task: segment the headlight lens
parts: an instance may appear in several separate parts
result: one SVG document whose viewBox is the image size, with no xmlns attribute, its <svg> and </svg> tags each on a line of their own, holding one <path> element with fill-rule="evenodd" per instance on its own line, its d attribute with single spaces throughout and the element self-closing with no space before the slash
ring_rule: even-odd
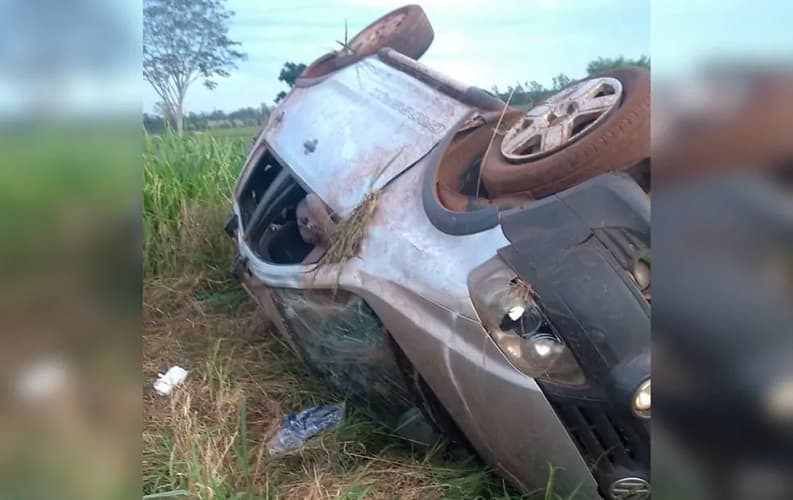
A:
<svg viewBox="0 0 793 500">
<path fill-rule="evenodd" d="M 534 300 L 529 285 L 519 281 L 513 272 L 497 258 L 488 262 L 472 274 L 469 283 L 473 302 L 485 327 L 492 338 L 513 366 L 527 375 L 560 384 L 578 386 L 587 383 L 584 374 L 570 350 L 553 330 L 538 305 Z"/>
<path fill-rule="evenodd" d="M 651 414 L 651 381 L 649 378 L 641 383 L 634 393 L 633 402 L 633 411 L 639 416 L 643 418 L 650 418 Z"/>
</svg>

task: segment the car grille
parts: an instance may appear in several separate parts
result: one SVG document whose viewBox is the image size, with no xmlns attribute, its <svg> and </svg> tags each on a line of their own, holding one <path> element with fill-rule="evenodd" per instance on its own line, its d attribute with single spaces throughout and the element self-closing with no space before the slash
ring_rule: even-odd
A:
<svg viewBox="0 0 793 500">
<path fill-rule="evenodd" d="M 616 415 L 598 407 L 566 404 L 555 404 L 555 409 L 596 477 L 605 477 L 617 470 L 641 470 L 648 471 L 650 459 L 649 428 L 646 421 L 640 421 L 630 416 Z"/>
</svg>

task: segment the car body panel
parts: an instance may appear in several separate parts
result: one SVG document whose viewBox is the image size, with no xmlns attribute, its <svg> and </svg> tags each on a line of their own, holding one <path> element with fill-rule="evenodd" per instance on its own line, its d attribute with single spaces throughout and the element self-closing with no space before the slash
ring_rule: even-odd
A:
<svg viewBox="0 0 793 500">
<path fill-rule="evenodd" d="M 330 288 L 338 285 L 343 287 L 360 285 L 361 275 L 393 282 L 416 294 L 470 319 L 479 319 L 468 294 L 467 279 L 469 271 L 494 255 L 498 249 L 509 244 L 499 226 L 472 235 L 454 236 L 441 232 L 432 225 L 424 212 L 421 197 L 421 182 L 428 165 L 424 158 L 381 191 L 376 211 L 366 231 L 359 256 L 341 265 L 274 265 L 260 259 L 238 232 L 238 248 L 242 256 L 248 259 L 250 269 L 258 278 L 272 286 L 299 288 Z"/>
<path fill-rule="evenodd" d="M 303 185 L 310 188 L 337 213 L 344 216 L 361 202 L 369 191 L 379 189 L 427 154 L 459 119 L 471 112 L 471 107 L 384 63 L 374 55 L 320 79 L 309 87 L 295 87 L 275 112 L 275 118 L 264 134 L 267 142 Z"/>
</svg>

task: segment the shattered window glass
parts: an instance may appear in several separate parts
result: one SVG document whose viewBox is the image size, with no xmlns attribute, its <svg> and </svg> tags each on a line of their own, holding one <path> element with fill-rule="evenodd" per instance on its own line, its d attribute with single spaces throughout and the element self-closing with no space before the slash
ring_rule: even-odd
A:
<svg viewBox="0 0 793 500">
<path fill-rule="evenodd" d="M 341 290 L 335 292 L 314 290 L 306 291 L 287 289 L 274 289 L 272 295 L 286 322 L 291 342 L 305 362 L 318 377 L 371 417 L 390 427 L 396 426 L 400 417 L 415 406 L 394 355 L 391 340 L 373 311 L 362 299 L 351 293 Z"/>
</svg>

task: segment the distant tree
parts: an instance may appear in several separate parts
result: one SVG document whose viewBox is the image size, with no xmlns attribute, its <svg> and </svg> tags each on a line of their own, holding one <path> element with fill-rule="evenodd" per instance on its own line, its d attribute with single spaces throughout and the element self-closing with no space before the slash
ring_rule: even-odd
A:
<svg viewBox="0 0 793 500">
<path fill-rule="evenodd" d="M 155 109 L 158 115 L 164 119 L 162 120 L 172 121 L 172 117 L 170 108 L 162 101 L 160 101 L 155 104 Z"/>
<path fill-rule="evenodd" d="M 264 124 L 269 116 L 270 112 L 270 108 L 268 107 L 266 103 L 262 102 L 261 104 L 260 102 L 260 116 L 259 120 L 257 124 L 260 125 L 264 125 Z"/>
<path fill-rule="evenodd" d="M 165 121 L 162 116 L 156 115 L 150 115 L 144 112 L 143 117 L 143 123 L 145 130 L 149 132 L 160 133 L 165 130 Z"/>
<path fill-rule="evenodd" d="M 206 88 L 213 89 L 217 84 L 214 77 L 229 77 L 229 71 L 236 68 L 236 64 L 247 56 L 234 48 L 240 44 L 227 38 L 228 23 L 234 13 L 225 7 L 225 0 L 143 0 L 143 76 L 152 86 L 168 109 L 168 116 L 172 117 L 177 133 L 181 135 L 183 128 L 183 104 L 189 85 L 202 78 Z"/>
<path fill-rule="evenodd" d="M 606 58 L 600 57 L 597 59 L 590 62 L 587 66 L 586 70 L 588 75 L 591 75 L 603 71 L 625 66 L 641 66 L 650 69 L 650 58 L 644 55 L 643 55 L 636 59 L 631 59 L 620 56 L 616 58 Z"/>
<path fill-rule="evenodd" d="M 505 101 L 511 97 L 509 105 L 524 107 L 532 106 L 542 101 L 552 94 L 569 85 L 573 80 L 564 73 L 560 73 L 552 78 L 552 88 L 548 88 L 536 81 L 518 83 L 514 86 L 509 85 L 505 91 L 500 90 L 496 84 L 491 87 L 493 94 Z M 640 66 L 650 69 L 650 58 L 643 55 L 636 59 L 631 59 L 621 56 L 617 58 L 599 58 L 590 62 L 586 68 L 587 74 L 591 75 L 600 71 L 631 65 Z"/>
<path fill-rule="evenodd" d="M 302 63 L 285 62 L 279 74 L 278 80 L 287 84 L 291 88 L 293 87 L 296 80 L 305 69 L 306 65 Z M 280 91 L 275 98 L 276 103 L 286 97 L 287 93 L 286 91 Z"/>
<path fill-rule="evenodd" d="M 245 107 L 227 113 L 222 110 L 214 110 L 210 112 L 202 112 L 198 113 L 192 112 L 184 113 L 184 131 L 192 131 L 241 126 L 262 126 L 268 118 L 270 111 L 266 104 L 258 107 Z M 143 123 L 146 130 L 152 133 L 161 133 L 168 127 L 169 121 L 164 113 L 162 107 L 154 107 L 158 110 L 152 115 L 143 113 Z"/>
<path fill-rule="evenodd" d="M 306 65 L 302 63 L 285 62 L 281 70 L 279 75 L 278 80 L 283 82 L 287 84 L 291 88 L 294 84 L 296 80 L 305 69 Z"/>
<path fill-rule="evenodd" d="M 572 82 L 571 78 L 561 72 L 558 76 L 553 77 L 552 82 L 553 86 L 553 90 L 559 90 L 567 86 Z"/>
<path fill-rule="evenodd" d="M 528 85 L 528 91 L 532 93 L 543 93 L 547 91 L 547 89 L 545 89 L 543 85 L 536 81 L 531 81 Z"/>
<path fill-rule="evenodd" d="M 513 85 L 509 85 L 505 91 L 501 91 L 495 84 L 492 88 L 492 92 L 502 100 L 506 102 L 509 99 L 510 106 L 526 107 L 535 104 L 543 99 L 552 92 L 550 89 L 546 89 L 543 85 L 535 81 L 519 83 Z M 568 78 L 564 75 L 559 75 L 565 78 Z"/>
</svg>

